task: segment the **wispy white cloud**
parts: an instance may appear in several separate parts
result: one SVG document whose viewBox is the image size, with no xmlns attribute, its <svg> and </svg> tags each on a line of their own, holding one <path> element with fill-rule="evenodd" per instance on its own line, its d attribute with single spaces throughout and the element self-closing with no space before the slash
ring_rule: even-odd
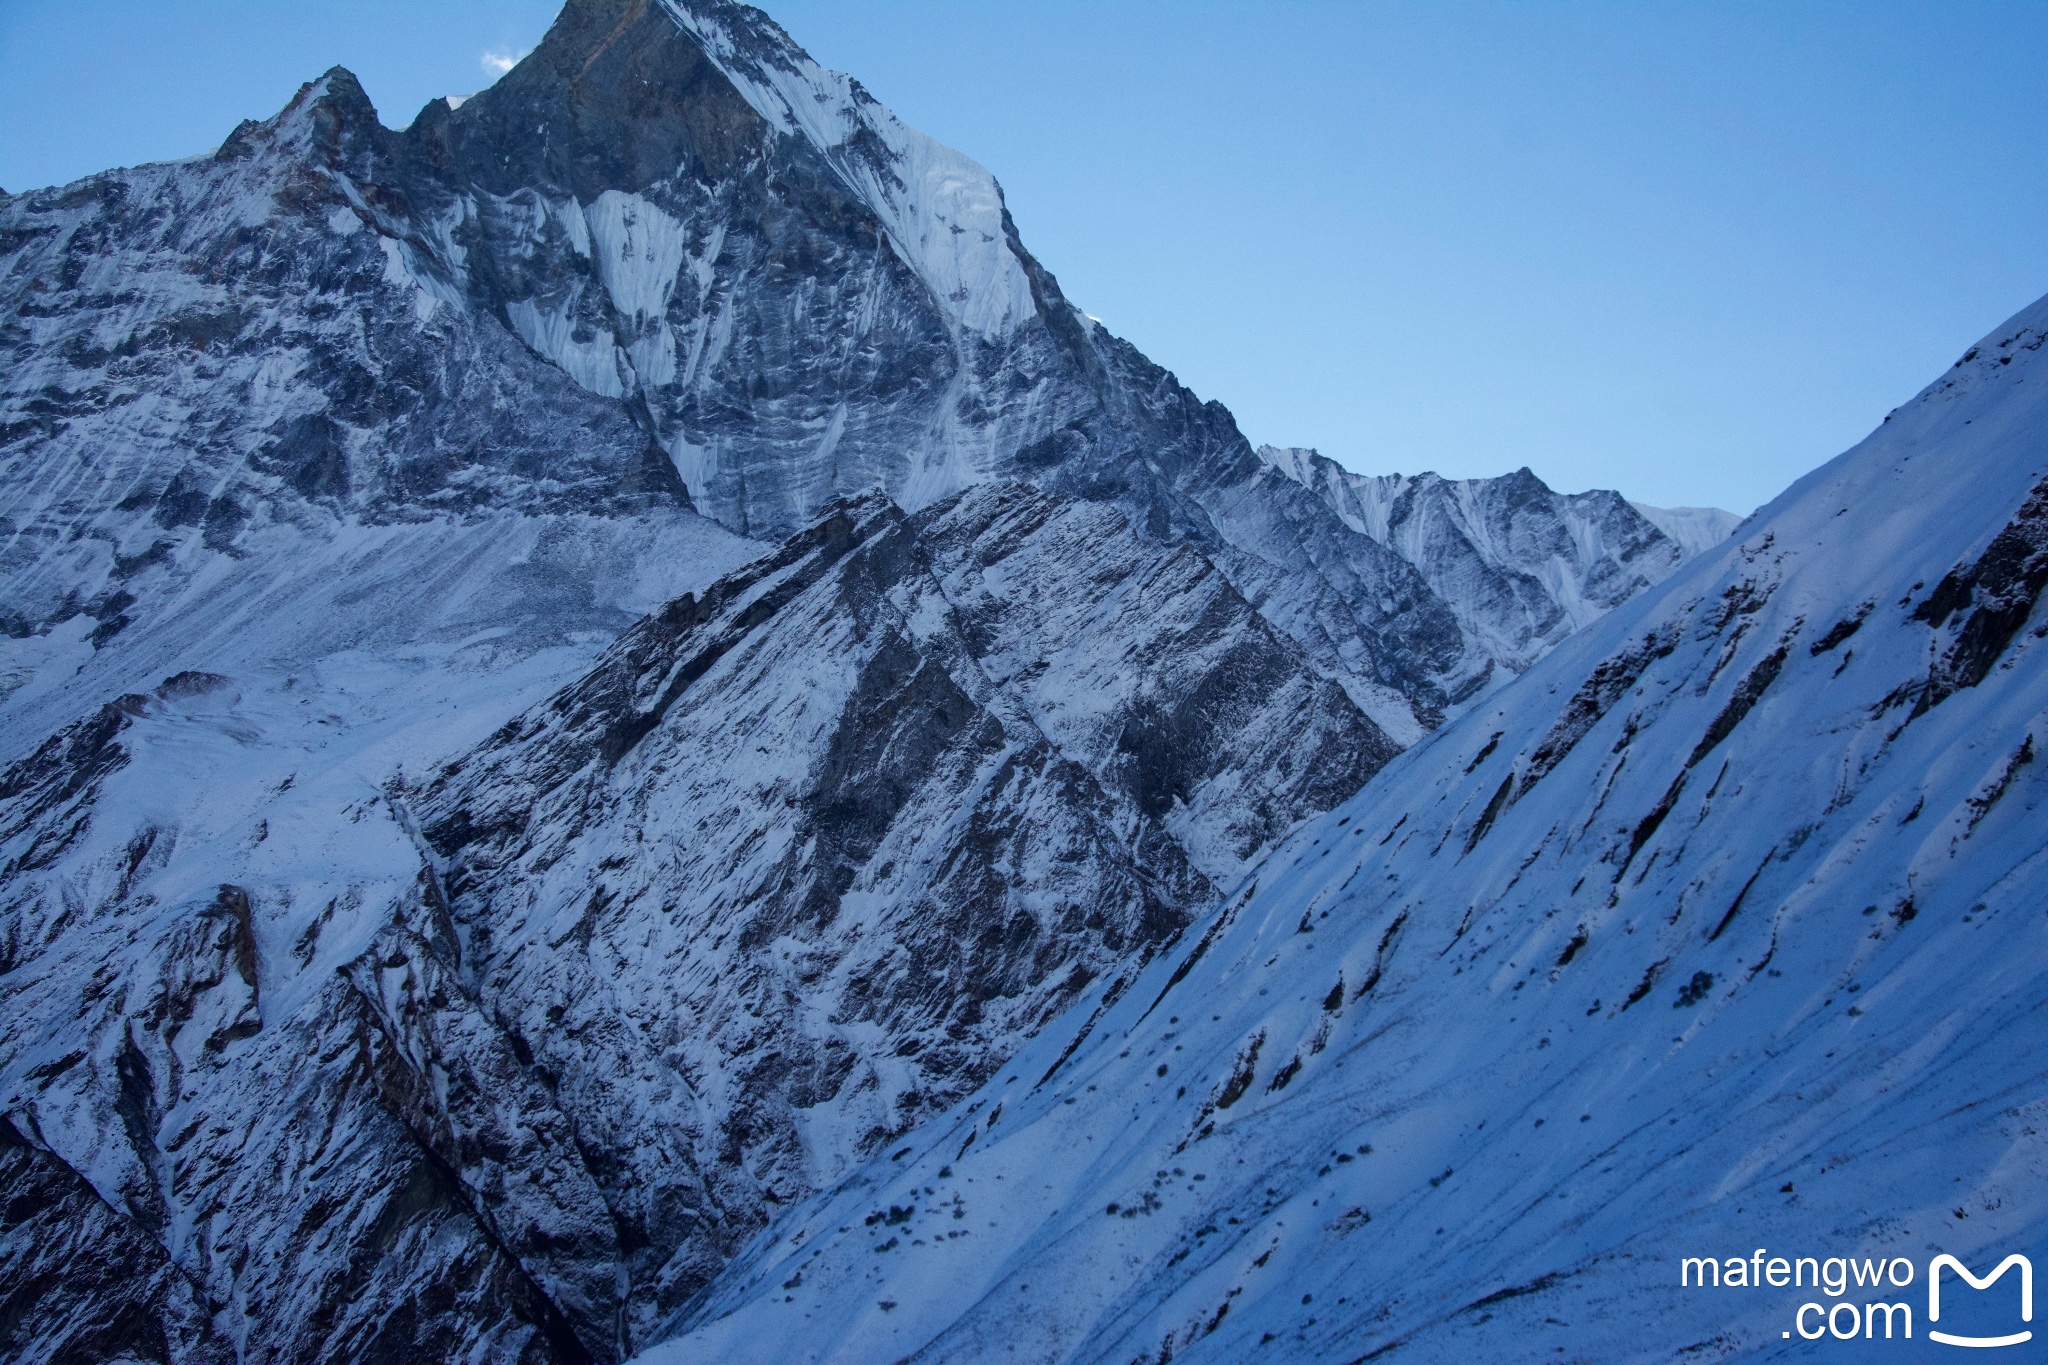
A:
<svg viewBox="0 0 2048 1365">
<path fill-rule="evenodd" d="M 515 53 L 504 49 L 489 49 L 480 55 L 480 64 L 487 75 L 494 79 L 502 76 L 508 72 L 527 54 L 527 49 Z"/>
</svg>

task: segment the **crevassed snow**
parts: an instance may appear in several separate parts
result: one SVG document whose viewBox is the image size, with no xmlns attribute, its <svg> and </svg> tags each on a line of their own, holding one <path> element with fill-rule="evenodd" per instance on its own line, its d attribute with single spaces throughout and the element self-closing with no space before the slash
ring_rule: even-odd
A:
<svg viewBox="0 0 2048 1365">
<path fill-rule="evenodd" d="M 694 445 L 679 431 L 669 444 L 669 455 L 674 468 L 686 487 L 694 491 L 703 487 L 704 481 L 716 469 L 716 453 L 714 449 Z"/>
<path fill-rule="evenodd" d="M 460 309 L 464 302 L 458 291 L 439 279 L 433 271 L 414 268 L 412 247 L 389 236 L 380 236 L 377 241 L 387 261 L 383 277 L 388 284 L 415 289 L 414 313 L 422 321 L 430 320 L 443 304 Z"/>
<path fill-rule="evenodd" d="M 703 47 L 752 107 L 780 132 L 807 137 L 889 229 L 892 246 L 924 281 L 956 326 L 994 341 L 1035 313 L 1029 281 L 1006 236 L 1002 192 L 991 174 L 971 158 L 902 123 L 844 73 L 823 69 L 771 25 L 757 26 L 749 35 L 773 50 L 754 51 L 717 20 L 678 0 L 662 0 L 663 8 Z M 873 150 L 878 144 L 886 159 L 878 163 Z"/>
<path fill-rule="evenodd" d="M 630 319 L 662 319 L 686 254 L 687 236 L 685 225 L 640 196 L 609 189 L 584 209 L 596 268 L 618 312 Z"/>
<path fill-rule="evenodd" d="M 587 212 L 572 198 L 548 203 L 549 210 L 565 232 L 573 249 L 586 258 L 591 257 L 593 244 Z"/>
<path fill-rule="evenodd" d="M 677 372 L 674 338 L 669 327 L 664 322 L 648 330 L 625 347 L 624 352 L 628 363 L 639 379 L 642 386 L 652 388 L 664 386 L 673 380 Z"/>
</svg>

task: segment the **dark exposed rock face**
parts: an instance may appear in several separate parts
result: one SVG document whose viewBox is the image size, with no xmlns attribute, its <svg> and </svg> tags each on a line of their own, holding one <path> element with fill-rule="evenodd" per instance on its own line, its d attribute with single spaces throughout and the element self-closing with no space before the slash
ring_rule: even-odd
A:
<svg viewBox="0 0 2048 1365">
<path fill-rule="evenodd" d="M 105 777 L 127 763 L 128 754 L 116 740 L 147 700 L 130 694 L 100 708 L 95 715 L 66 727 L 0 774 L 0 842 L 18 847 L 1 867 L 8 878 L 54 864 L 88 826 L 92 801 Z M 10 932 L 0 963 L 13 964 L 18 946 Z"/>
<path fill-rule="evenodd" d="M 582 681 L 515 721 L 437 782 L 416 804 L 424 835 L 442 858 L 468 970 L 577 1122 L 584 1150 L 614 1154 L 599 1176 L 626 1232 L 623 1247 L 642 1327 L 678 1306 L 757 1227 L 761 1211 L 810 1189 L 975 1086 L 1089 982 L 1142 964 L 1250 853 L 1383 763 L 1394 748 L 1336 686 L 1315 676 L 1199 555 L 1150 547 L 1109 510 L 1009 485 L 986 485 L 909 517 L 877 494 L 845 505 L 772 557 L 643 621 Z"/>
<path fill-rule="evenodd" d="M 445 101 L 433 101 L 405 134 L 402 146 L 431 179 L 507 197 L 538 189 L 569 193 L 585 204 L 612 190 L 634 193 L 676 178 L 685 167 L 703 184 L 745 175 L 761 157 L 764 128 L 761 119 L 696 43 L 650 0 L 604 3 L 570 3 L 542 44 L 498 83 L 452 111 Z"/>
<path fill-rule="evenodd" d="M 436 100 L 401 134 L 384 129 L 352 76 L 332 70 L 271 122 L 240 127 L 210 162 L 147 167 L 10 199 L 0 211 L 0 343 L 13 359 L 0 393 L 12 628 L 42 629 L 117 589 L 140 601 L 135 622 L 215 554 L 252 555 L 272 527 L 317 534 L 340 523 L 519 513 L 645 517 L 690 504 L 742 535 L 781 538 L 840 496 L 880 485 L 913 511 L 972 483 L 1004 478 L 1119 507 L 1142 535 L 1201 548 L 1266 615 L 1404 740 L 1500 665 L 1519 670 L 1561 631 L 1556 589 L 1531 589 L 1556 546 L 1507 546 L 1488 575 L 1444 575 L 1430 550 L 1367 535 L 1315 478 L 1276 478 L 1228 417 L 1076 311 L 1018 239 L 988 172 L 898 123 L 851 80 L 819 69 L 759 12 L 738 5 L 575 0 L 531 58 L 459 109 Z M 1607 559 L 1583 565 L 1571 620 L 1612 603 L 1676 563 L 1674 543 L 1612 498 Z"/>
<path fill-rule="evenodd" d="M 58 737 L 0 777 L 8 859 L 7 1106 L 54 1163 L 88 1152 L 95 1186 L 212 1301 L 240 1304 L 250 1340 L 281 1358 L 404 1358 L 478 1351 L 487 1358 L 610 1359 L 633 1346 L 707 1282 L 779 1203 L 806 1195 L 980 1083 L 1087 986 L 1128 977 L 1269 843 L 1384 764 L 1395 746 L 1198 552 L 1149 543 L 1109 507 L 988 483 L 908 515 L 879 493 L 844 504 L 771 556 L 663 608 L 623 635 L 582 679 L 516 718 L 420 788 L 325 816 L 391 847 L 383 875 L 317 873 L 310 887 L 254 878 L 177 901 L 176 828 L 125 829 L 137 790 L 164 780 L 149 756 L 230 701 L 228 679 L 189 670 Z M 171 1291 L 137 1270 L 124 1292 L 175 1328 Z"/>
<path fill-rule="evenodd" d="M 104 1205 L 93 1186 L 53 1155 L 33 1145 L 0 1120 L 0 1188 L 7 1195 L 0 1211 L 0 1349 L 12 1360 L 67 1361 L 105 1360 L 227 1362 L 235 1359 L 230 1344 L 212 1332 L 201 1297 L 170 1261 L 163 1246 L 143 1226 Z"/>
<path fill-rule="evenodd" d="M 0 201 L 0 709 L 11 735 L 0 795 L 0 1158 L 12 1196 L 0 1243 L 0 1314 L 20 1352 L 171 1359 L 612 1361 L 638 1345 L 767 1219 L 983 1081 L 1078 993 L 1127 978 L 1301 819 L 1334 806 L 1445 712 L 1676 562 L 1671 544 L 1613 500 L 1596 517 L 1606 554 L 1533 478 L 1502 481 L 1456 545 L 1423 498 L 1395 535 L 1358 521 L 1342 490 L 1255 455 L 1230 418 L 1077 311 L 1023 246 L 986 171 L 905 127 L 744 5 L 573 0 L 538 50 L 492 89 L 391 132 L 340 68 L 203 160 L 117 172 Z"/>
<path fill-rule="evenodd" d="M 1931 670 L 1927 686 L 1915 703 L 1916 715 L 1964 688 L 1977 686 L 2031 616 L 2043 588 L 2048 586 L 2048 481 L 2036 486 L 2022 507 L 1972 564 L 1953 568 L 1915 610 L 1915 617 L 1941 630 L 1956 615 L 1952 640 Z"/>
</svg>

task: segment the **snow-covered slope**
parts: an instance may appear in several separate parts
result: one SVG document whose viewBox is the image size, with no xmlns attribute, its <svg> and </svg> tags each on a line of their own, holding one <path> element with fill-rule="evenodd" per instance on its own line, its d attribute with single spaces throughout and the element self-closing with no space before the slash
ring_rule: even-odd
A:
<svg viewBox="0 0 2048 1365">
<path fill-rule="evenodd" d="M 1130 972 L 1297 821 L 1340 801 L 1396 753 L 1395 746 L 1196 552 L 1146 542 L 1109 507 L 988 483 L 910 516 L 877 492 L 844 505 L 775 553 L 672 602 L 624 633 L 573 686 L 543 696 L 592 657 L 591 635 L 535 641 L 510 623 L 445 645 L 394 610 L 392 638 L 281 667 L 276 639 L 234 650 L 235 632 L 189 631 L 183 669 L 64 731 L 0 776 L 0 856 L 6 857 L 0 1107 L 42 1184 L 81 1182 L 127 1213 L 178 1276 L 142 1276 L 125 1222 L 76 1238 L 62 1265 L 82 1289 L 36 1344 L 126 1302 L 201 1357 L 222 1341 L 296 1358 L 329 1323 L 349 1353 L 542 1350 L 558 1360 L 626 1351 L 706 1282 L 777 1204 L 808 1194 L 979 1083 L 1093 979 Z M 343 594 L 403 594 L 348 560 Z M 0 1256 L 29 1253 L 43 1230 L 0 1228 Z M 431 1199 L 387 1172 L 442 1171 Z M 192 1303 L 241 1301 L 232 1331 Z M 405 543 L 372 535 L 366 558 Z"/>
<path fill-rule="evenodd" d="M 1258 449 L 1261 460 L 1323 497 L 1349 528 L 1394 551 L 1416 568 L 1436 595 L 1450 605 L 1465 633 L 1506 669 L 1518 673 L 1571 632 L 1673 571 L 1682 559 L 1725 539 L 1736 518 L 1711 509 L 1685 509 L 1679 514 L 1644 508 L 1610 492 L 1558 495 L 1526 468 L 1493 479 L 1446 480 L 1433 474 L 1368 476 L 1349 471 L 1310 449 L 1267 447 Z"/>
<path fill-rule="evenodd" d="M 1194 546 L 1403 744 L 1558 636 L 1547 601 L 1493 603 L 1523 577 L 1556 578 L 1550 544 L 1494 546 L 1487 574 L 1426 576 L 1254 453 L 1228 417 L 1079 313 L 1022 245 L 987 171 L 900 124 L 847 77 L 820 69 L 759 11 L 720 0 L 573 0 L 535 52 L 494 86 L 457 106 L 434 100 L 402 134 L 385 130 L 353 77 L 337 67 L 272 120 L 239 127 L 214 157 L 105 175 L 0 201 L 0 518 L 7 632 L 37 635 L 84 613 L 99 644 L 146 625 L 219 559 L 317 563 L 325 539 L 356 524 L 464 523 L 503 513 L 667 520 L 694 509 L 739 536 L 771 543 L 809 523 L 837 498 L 879 486 L 912 511 L 980 482 L 1013 480 L 1116 507 L 1148 539 Z M 1599 554 L 1565 574 L 1591 611 L 1654 577 L 1678 552 L 1640 521 L 1609 550 L 1627 571 L 1593 582 Z M 159 677 L 139 667 L 111 686 L 73 688 L 73 714 Z"/>
<path fill-rule="evenodd" d="M 649 1361 L 1642 1360 L 1806 1357 L 1793 1312 L 1826 1291 L 1680 1289 L 1682 1256 L 1961 1257 L 1981 1270 L 2048 1233 L 2043 903 L 2048 903 L 2048 683 L 2039 600 L 2048 577 L 2048 299 L 2006 324 L 1860 446 L 1808 477 L 1744 525 L 1742 535 L 1592 626 L 1292 839 L 1134 980 L 1096 988 L 959 1110 L 828 1194 L 788 1211 L 685 1316 Z M 1878 1297 L 1926 1303 L 1922 1279 Z"/>
<path fill-rule="evenodd" d="M 1633 501 L 1630 506 L 1680 546 L 1687 555 L 1702 553 L 1719 545 L 1735 533 L 1741 521 L 1736 515 L 1721 509 L 1692 507 L 1660 508 Z"/>
<path fill-rule="evenodd" d="M 391 132 L 338 67 L 207 156 L 0 199 L 0 1168 L 27 1196 L 0 1209 L 0 1355 L 606 1361 L 632 1351 L 764 1220 L 979 1083 L 1077 993 L 1132 973 L 1302 819 L 1321 813 L 1540 646 L 1485 631 L 1462 581 L 1349 525 L 1321 494 L 1258 459 L 1228 416 L 1078 313 L 1023 247 L 985 170 L 901 126 L 848 79 L 819 69 L 758 11 L 713 0 L 573 0 L 535 53 L 490 90 Z M 1490 547 L 1489 573 L 1550 573 L 1542 538 Z M 1677 553 L 1647 532 L 1641 565 Z"/>
</svg>

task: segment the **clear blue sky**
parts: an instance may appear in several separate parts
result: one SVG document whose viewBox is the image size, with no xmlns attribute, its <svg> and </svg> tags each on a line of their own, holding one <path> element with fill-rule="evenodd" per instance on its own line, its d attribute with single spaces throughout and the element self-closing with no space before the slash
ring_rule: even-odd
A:
<svg viewBox="0 0 2048 1365">
<path fill-rule="evenodd" d="M 1075 299 L 1203 394 L 1226 402 L 1254 441 L 1315 446 L 1359 470 L 1494 474 L 1526 463 L 1560 489 L 1612 486 L 1644 501 L 1749 509 L 1865 433 L 1979 336 L 2048 287 L 2048 3 L 1339 3 L 1335 0 L 782 0 L 767 7 L 821 62 L 851 71 L 907 120 L 979 158 L 1001 179 L 1025 239 Z M 549 2 L 463 0 L 0 0 L 0 184 L 14 191 L 122 164 L 206 151 L 242 117 L 272 114 L 301 82 L 337 61 L 358 73 L 390 124 L 403 124 L 427 98 L 485 84 L 486 55 L 529 48 L 553 16 Z"/>
</svg>

